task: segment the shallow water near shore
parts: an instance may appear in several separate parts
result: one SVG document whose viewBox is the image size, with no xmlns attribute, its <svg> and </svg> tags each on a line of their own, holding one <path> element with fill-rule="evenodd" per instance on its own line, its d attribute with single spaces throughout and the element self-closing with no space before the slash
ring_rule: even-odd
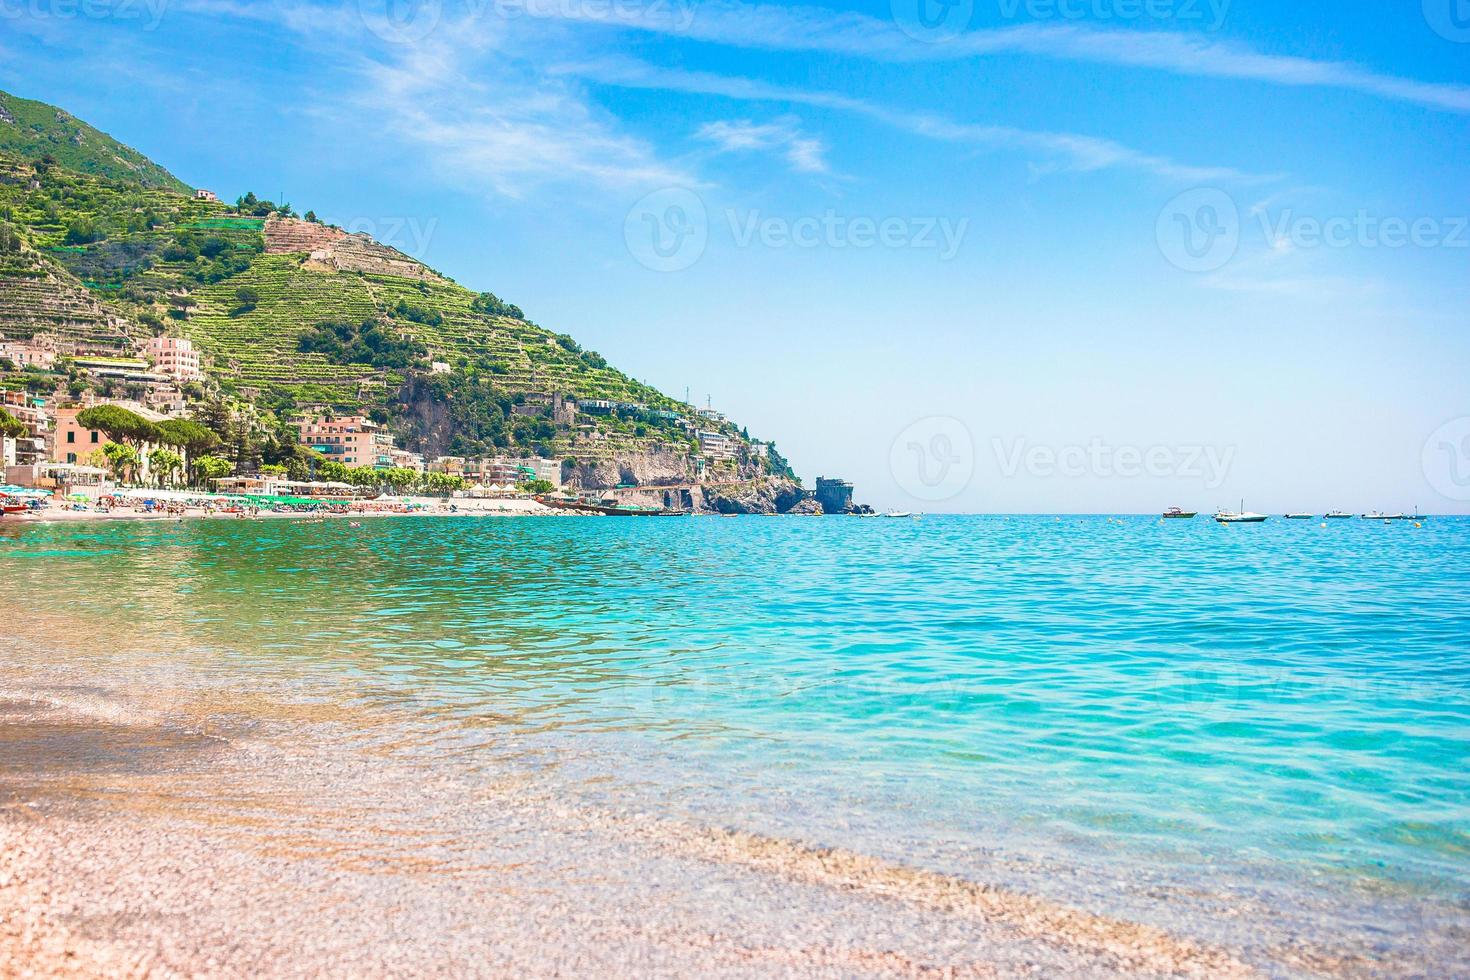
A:
<svg viewBox="0 0 1470 980">
<path fill-rule="evenodd" d="M 25 672 L 64 665 L 70 683 L 94 682 L 101 698 L 129 683 L 205 691 L 248 716 L 252 694 L 268 691 L 277 724 L 315 703 L 337 718 L 362 709 L 363 738 L 431 773 L 486 774 L 522 767 L 586 805 L 846 849 L 1149 924 L 1240 951 L 1246 962 L 1277 973 L 1286 947 L 1402 973 L 1470 970 L 1470 519 L 1432 519 L 1424 523 L 1282 522 L 1238 527 L 1134 517 L 927 517 L 923 520 L 383 521 L 363 525 L 226 522 L 0 527 L 0 572 L 12 631 L 0 641 L 0 657 Z M 59 665 L 45 638 L 65 622 L 69 633 Z"/>
</svg>

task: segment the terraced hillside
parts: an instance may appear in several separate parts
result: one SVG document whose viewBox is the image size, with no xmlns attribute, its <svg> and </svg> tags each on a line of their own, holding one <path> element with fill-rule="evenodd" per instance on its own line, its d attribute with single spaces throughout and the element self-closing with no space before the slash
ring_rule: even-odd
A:
<svg viewBox="0 0 1470 980">
<path fill-rule="evenodd" d="M 401 447 L 428 453 L 472 456 L 521 451 L 571 459 L 623 481 L 644 470 L 674 477 L 742 477 L 789 470 L 781 460 L 771 465 L 731 422 L 701 418 L 695 410 L 626 375 L 570 338 L 539 326 L 492 294 L 475 292 L 366 236 L 298 219 L 292 210 L 248 195 L 233 205 L 198 199 L 158 185 L 157 175 L 134 167 L 122 176 L 79 172 L 54 159 L 27 159 L 0 151 L 0 332 L 13 340 L 46 335 L 64 352 L 107 351 L 135 356 L 145 340 L 160 333 L 189 337 L 204 354 L 210 397 L 251 404 L 258 417 L 283 421 L 309 411 L 370 412 L 387 424 Z M 721 430 L 737 450 L 702 456 L 695 429 Z M 88 381 L 73 371 L 64 381 L 73 388 Z"/>
</svg>

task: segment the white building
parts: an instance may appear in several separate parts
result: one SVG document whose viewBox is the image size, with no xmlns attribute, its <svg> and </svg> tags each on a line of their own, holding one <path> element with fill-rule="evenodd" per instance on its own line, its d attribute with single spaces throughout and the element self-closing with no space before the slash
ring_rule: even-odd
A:
<svg viewBox="0 0 1470 980">
<path fill-rule="evenodd" d="M 735 458 L 736 452 L 735 442 L 723 433 L 705 430 L 701 430 L 697 433 L 702 455 L 711 460 L 726 460 Z"/>
</svg>

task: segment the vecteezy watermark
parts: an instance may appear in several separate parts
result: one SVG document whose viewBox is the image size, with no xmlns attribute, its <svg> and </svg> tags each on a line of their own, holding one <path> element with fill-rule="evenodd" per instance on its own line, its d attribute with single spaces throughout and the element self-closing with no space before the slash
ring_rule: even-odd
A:
<svg viewBox="0 0 1470 980">
<path fill-rule="evenodd" d="M 169 0 L 0 0 L 0 20 L 34 19 L 142 21 L 142 30 L 151 31 L 158 27 L 167 11 Z"/>
<path fill-rule="evenodd" d="M 1215 490 L 1224 484 L 1235 456 L 1236 448 L 1199 445 L 1157 445 L 1146 447 L 1127 445 L 1111 445 L 1096 437 L 1084 445 L 1053 446 L 1029 443 L 1023 437 L 1008 441 L 995 436 L 992 440 L 992 449 L 1002 477 L 1010 479 L 1023 473 L 1038 478 L 1169 478 L 1201 480 L 1204 489 Z"/>
<path fill-rule="evenodd" d="M 974 442 L 969 429 L 958 419 L 946 416 L 932 416 L 916 421 L 897 434 L 890 448 L 889 462 L 891 474 L 900 488 L 919 501 L 936 502 L 952 499 L 967 489 L 973 478 L 975 466 Z"/>
<path fill-rule="evenodd" d="M 697 10 L 697 0 L 465 0 L 472 16 L 477 16 L 486 9 L 498 18 L 509 20 L 522 18 L 556 20 L 598 21 L 613 24 L 651 24 L 676 33 L 686 31 L 694 24 Z"/>
<path fill-rule="evenodd" d="M 1248 233 L 1260 235 L 1260 244 L 1272 249 L 1310 250 L 1324 248 L 1345 249 L 1470 248 L 1470 215 L 1408 217 L 1376 214 L 1361 208 L 1351 214 L 1320 216 L 1299 213 L 1289 207 L 1273 212 L 1263 206 L 1251 210 L 1253 221 L 1243 223 L 1239 207 L 1230 195 L 1217 188 L 1199 188 L 1177 195 L 1160 212 L 1156 222 L 1156 241 L 1165 259 L 1178 268 L 1191 272 L 1212 272 L 1221 269 L 1234 258 Z"/>
<path fill-rule="evenodd" d="M 1430 28 L 1442 37 L 1454 43 L 1470 43 L 1470 0 L 1421 0 L 1424 17 Z"/>
<path fill-rule="evenodd" d="M 944 217 L 889 217 L 847 216 L 830 209 L 820 216 L 784 217 L 764 216 L 758 211 L 739 211 L 732 209 L 724 213 L 736 247 L 744 248 L 754 244 L 773 249 L 792 248 L 868 249 L 872 248 L 936 250 L 941 260 L 948 261 L 956 255 L 968 230 L 969 218 L 952 219 Z"/>
<path fill-rule="evenodd" d="M 350 234 L 363 234 L 412 258 L 422 261 L 426 256 L 439 223 L 438 217 L 426 219 L 414 217 L 357 217 L 343 223 L 341 228 Z"/>
<path fill-rule="evenodd" d="M 630 253 L 640 264 L 655 271 L 670 272 L 689 268 L 701 258 L 713 234 L 727 235 L 735 248 L 863 250 L 876 248 L 933 251 L 942 262 L 956 256 L 969 229 L 970 218 L 845 215 L 830 209 L 821 214 L 793 217 L 766 215 L 756 210 L 728 209 L 713 223 L 701 197 L 687 188 L 666 188 L 641 198 L 624 217 L 624 239 Z"/>
<path fill-rule="evenodd" d="M 359 17 L 365 26 L 383 40 L 397 44 L 412 44 L 425 40 L 439 25 L 443 16 L 442 0 L 356 0 Z"/>
<path fill-rule="evenodd" d="M 968 28 L 975 10 L 975 0 L 890 0 L 890 7 L 893 19 L 902 31 L 916 40 L 927 43 L 941 43 L 956 38 Z"/>
<path fill-rule="evenodd" d="M 690 189 L 675 187 L 656 191 L 640 199 L 627 213 L 624 224 L 624 241 L 631 255 L 645 267 L 657 272 L 673 272 L 689 268 L 702 256 L 708 243 L 709 231 L 708 215 L 702 199 Z"/>
<path fill-rule="evenodd" d="M 1426 441 L 1422 451 L 1421 461 L 1425 477 L 1434 490 L 1447 499 L 1458 501 L 1470 501 L 1470 417 L 1462 417 L 1450 421 L 1439 427 Z"/>
<path fill-rule="evenodd" d="M 1225 191 L 1215 188 L 1197 188 L 1176 196 L 1161 211 L 1156 222 L 1156 241 L 1161 252 L 1170 263 L 1185 271 L 1206 272 L 1220 269 L 1231 260 L 1238 250 L 1240 239 L 1240 215 L 1234 201 Z"/>
<path fill-rule="evenodd" d="M 1129 24 L 1145 21 L 1171 22 L 1201 26 L 1208 31 L 1218 31 L 1225 23 L 1232 0 L 996 0 L 1001 17 L 1005 19 L 1086 21 Z"/>
</svg>

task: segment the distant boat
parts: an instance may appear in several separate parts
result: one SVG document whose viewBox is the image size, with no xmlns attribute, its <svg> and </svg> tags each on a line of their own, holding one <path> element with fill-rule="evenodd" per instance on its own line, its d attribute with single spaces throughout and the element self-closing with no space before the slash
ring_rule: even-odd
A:
<svg viewBox="0 0 1470 980">
<path fill-rule="evenodd" d="M 1289 513 L 1284 515 L 1284 519 L 1293 520 L 1309 520 L 1314 519 L 1315 515 L 1310 513 Z"/>
<path fill-rule="evenodd" d="M 1267 515 L 1244 511 L 1243 499 L 1240 510 L 1236 512 L 1221 511 L 1216 514 L 1214 518 L 1218 523 L 1261 523 L 1267 521 Z"/>
<path fill-rule="evenodd" d="M 1408 519 L 1406 514 L 1400 513 L 1391 514 L 1374 511 L 1361 515 L 1364 520 L 1372 520 L 1395 521 Z"/>
<path fill-rule="evenodd" d="M 1176 506 L 1168 508 L 1161 516 L 1166 519 L 1191 519 L 1197 516 L 1197 512 L 1186 512 Z"/>
<path fill-rule="evenodd" d="M 1341 511 L 1333 511 L 1324 515 L 1324 519 L 1351 519 L 1352 515 L 1349 513 Z"/>
<path fill-rule="evenodd" d="M 899 511 L 888 511 L 884 516 L 888 518 L 909 518 L 914 516 L 911 512 Z"/>
</svg>

